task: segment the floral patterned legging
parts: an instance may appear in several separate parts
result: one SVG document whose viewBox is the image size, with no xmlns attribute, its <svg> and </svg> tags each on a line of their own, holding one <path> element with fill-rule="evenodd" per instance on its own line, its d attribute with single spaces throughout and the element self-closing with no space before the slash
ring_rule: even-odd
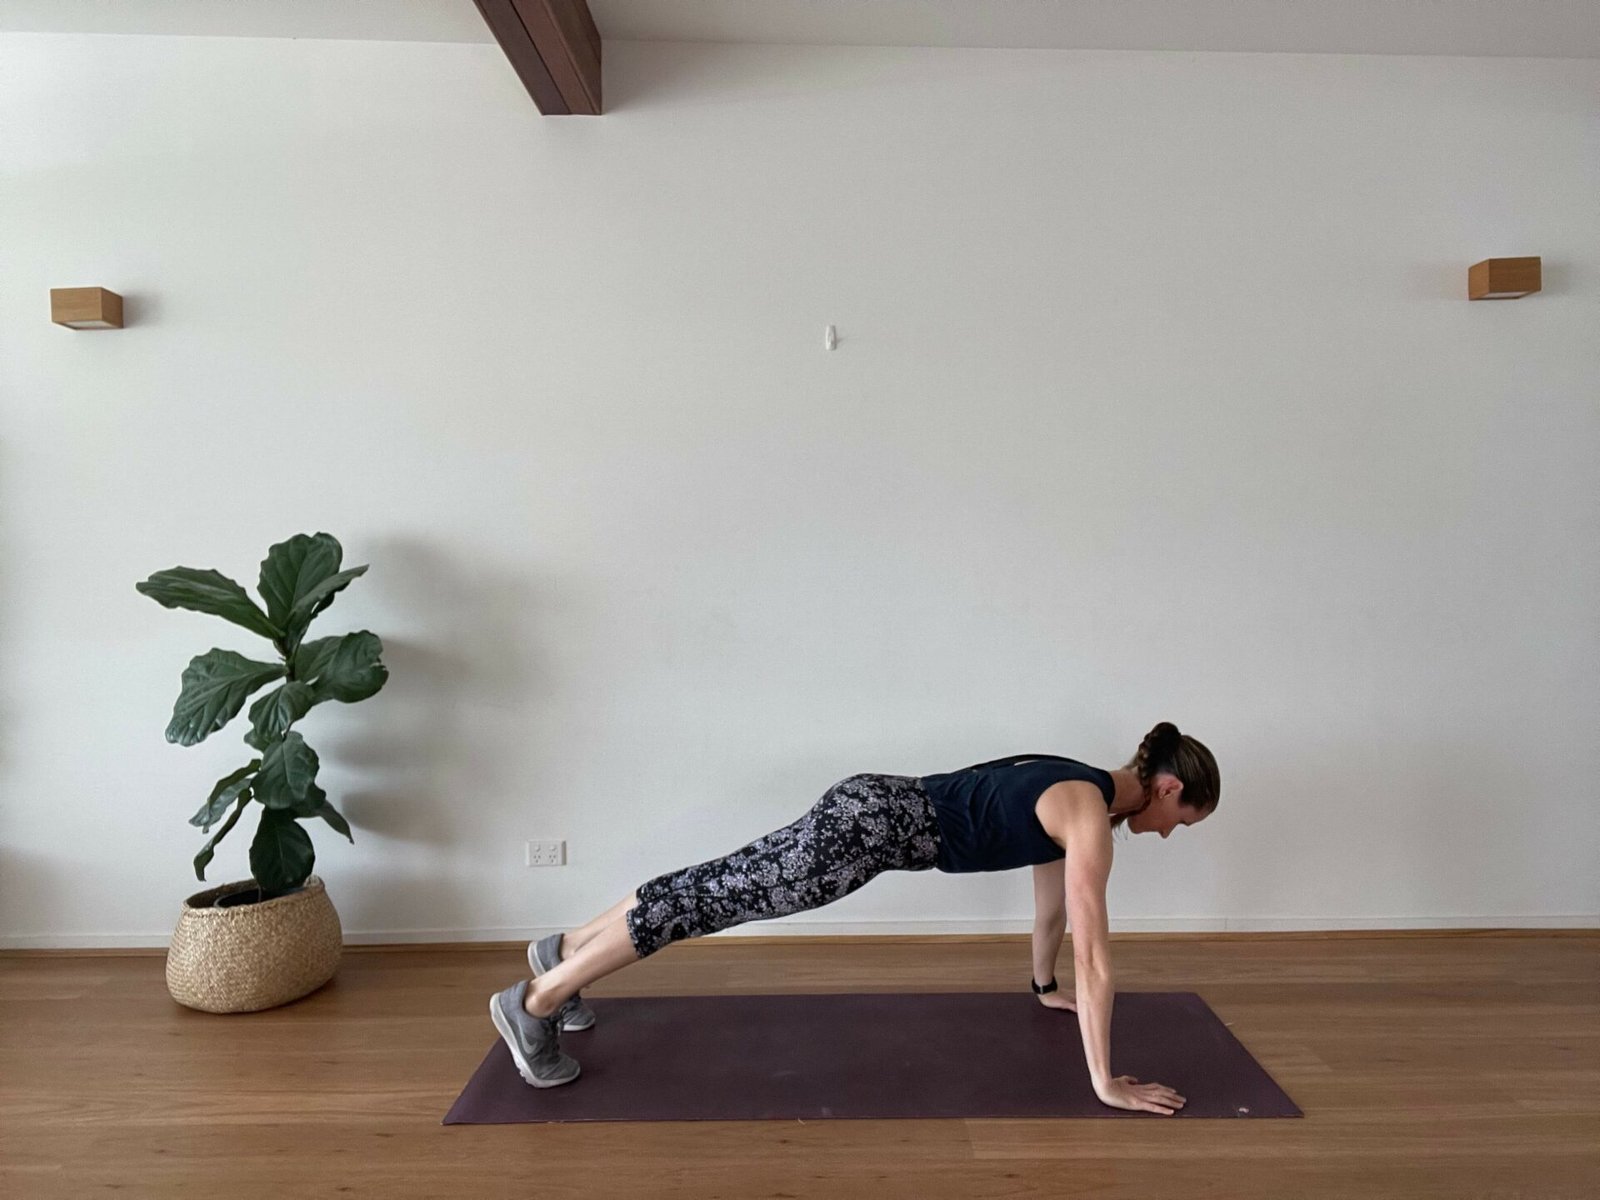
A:
<svg viewBox="0 0 1600 1200">
<path fill-rule="evenodd" d="M 636 888 L 639 902 L 625 913 L 626 926 L 636 952 L 642 959 L 675 941 L 701 936 L 748 921 L 768 919 L 823 906 L 855 891 L 884 870 L 932 870 L 938 859 L 939 833 L 935 810 L 918 777 L 859 773 L 832 785 L 808 812 L 789 825 L 725 856 L 657 876 Z"/>
</svg>

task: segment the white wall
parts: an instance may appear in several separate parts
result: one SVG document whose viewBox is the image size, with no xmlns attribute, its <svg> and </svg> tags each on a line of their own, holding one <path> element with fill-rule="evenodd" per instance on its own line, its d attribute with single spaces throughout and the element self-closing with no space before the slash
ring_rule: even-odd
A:
<svg viewBox="0 0 1600 1200">
<path fill-rule="evenodd" d="M 357 828 L 354 846 L 316 825 L 317 858 L 352 941 L 516 937 L 580 923 L 653 874 L 721 854 L 800 815 L 831 783 L 858 770 L 926 774 L 1009 753 L 1051 751 L 1119 767 L 1154 721 L 1171 719 L 1215 750 L 1224 780 L 1220 813 L 1196 829 L 1120 843 L 1109 897 L 1114 929 L 1596 924 L 1600 540 L 1600 61 L 607 43 L 605 117 L 541 119 L 495 45 L 9 34 L 0 42 L 0 941 L 11 946 L 162 945 L 172 931 L 203 835 L 185 823 L 218 778 L 248 760 L 244 716 L 194 749 L 162 739 L 186 662 L 215 645 L 270 659 L 267 643 L 216 618 L 160 608 L 133 584 L 175 564 L 217 568 L 252 589 L 270 543 L 326 529 L 368 570 L 312 628 L 312 637 L 367 627 L 382 636 L 392 680 L 372 701 L 319 707 L 300 727 L 323 760 L 321 783 Z M 887 875 L 837 905 L 738 933 L 1026 930 L 1032 911 L 1028 871 L 975 876 Z M 1543 255 L 1545 292 L 1515 303 L 1467 303 L 1466 267 L 1487 256 Z M 48 323 L 48 289 L 88 284 L 125 293 L 130 326 L 77 334 Z M 223 844 L 208 880 L 244 878 L 253 816 Z M 565 869 L 525 869 L 524 839 L 566 837 Z"/>
</svg>

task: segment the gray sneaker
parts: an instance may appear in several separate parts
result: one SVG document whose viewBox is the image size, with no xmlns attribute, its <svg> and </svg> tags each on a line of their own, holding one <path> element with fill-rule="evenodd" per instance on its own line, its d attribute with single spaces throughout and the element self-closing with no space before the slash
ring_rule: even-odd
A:
<svg viewBox="0 0 1600 1200">
<path fill-rule="evenodd" d="M 556 968 L 561 961 L 560 950 L 563 934 L 559 932 L 528 944 L 527 959 L 536 977 Z M 563 1004 L 557 1015 L 561 1020 L 562 1031 L 586 1030 L 595 1024 L 595 1015 L 592 1009 L 583 1002 L 581 993 L 576 993 Z"/>
<path fill-rule="evenodd" d="M 513 986 L 490 997 L 489 1008 L 492 1021 L 508 1047 L 519 1073 L 528 1084 L 542 1088 L 569 1083 L 580 1074 L 579 1062 L 559 1049 L 560 1022 L 557 1016 L 542 1018 L 529 1015 L 523 1007 L 530 981 L 524 978 Z"/>
</svg>

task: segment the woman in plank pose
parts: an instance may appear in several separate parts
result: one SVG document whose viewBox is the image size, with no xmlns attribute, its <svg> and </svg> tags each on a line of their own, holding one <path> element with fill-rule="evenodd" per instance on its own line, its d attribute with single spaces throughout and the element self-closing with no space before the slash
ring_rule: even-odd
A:
<svg viewBox="0 0 1600 1200">
<path fill-rule="evenodd" d="M 1195 824 L 1215 811 L 1221 786 L 1214 756 L 1203 744 L 1164 721 L 1151 729 L 1126 767 L 1110 771 L 1057 755 L 1019 755 L 927 777 L 858 773 L 836 783 L 798 820 L 727 855 L 654 877 L 581 928 L 530 943 L 527 956 L 534 975 L 490 997 L 490 1015 L 525 1081 L 538 1088 L 567 1084 L 579 1076 L 579 1063 L 560 1048 L 560 1033 L 591 1028 L 596 1018 L 579 989 L 673 943 L 744 923 L 822 907 L 856 890 L 883 871 L 936 869 L 956 873 L 1034 867 L 1035 913 L 1032 990 L 1044 1005 L 1077 1011 L 1095 1094 L 1108 1106 L 1171 1115 L 1186 1099 L 1162 1084 L 1109 1074 L 1109 1033 L 1113 994 L 1105 897 L 1115 827 L 1166 837 L 1178 826 Z M 1076 1003 L 1058 994 L 1053 967 L 1070 914 L 1076 970 Z"/>
</svg>

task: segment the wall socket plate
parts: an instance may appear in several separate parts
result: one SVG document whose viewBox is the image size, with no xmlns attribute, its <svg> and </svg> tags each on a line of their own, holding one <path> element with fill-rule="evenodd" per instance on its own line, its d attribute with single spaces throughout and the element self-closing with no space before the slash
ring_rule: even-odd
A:
<svg viewBox="0 0 1600 1200">
<path fill-rule="evenodd" d="M 557 866 L 564 865 L 566 861 L 566 849 L 564 840 L 552 840 L 546 841 L 530 840 L 525 843 L 525 865 L 530 867 L 537 866 Z"/>
</svg>

